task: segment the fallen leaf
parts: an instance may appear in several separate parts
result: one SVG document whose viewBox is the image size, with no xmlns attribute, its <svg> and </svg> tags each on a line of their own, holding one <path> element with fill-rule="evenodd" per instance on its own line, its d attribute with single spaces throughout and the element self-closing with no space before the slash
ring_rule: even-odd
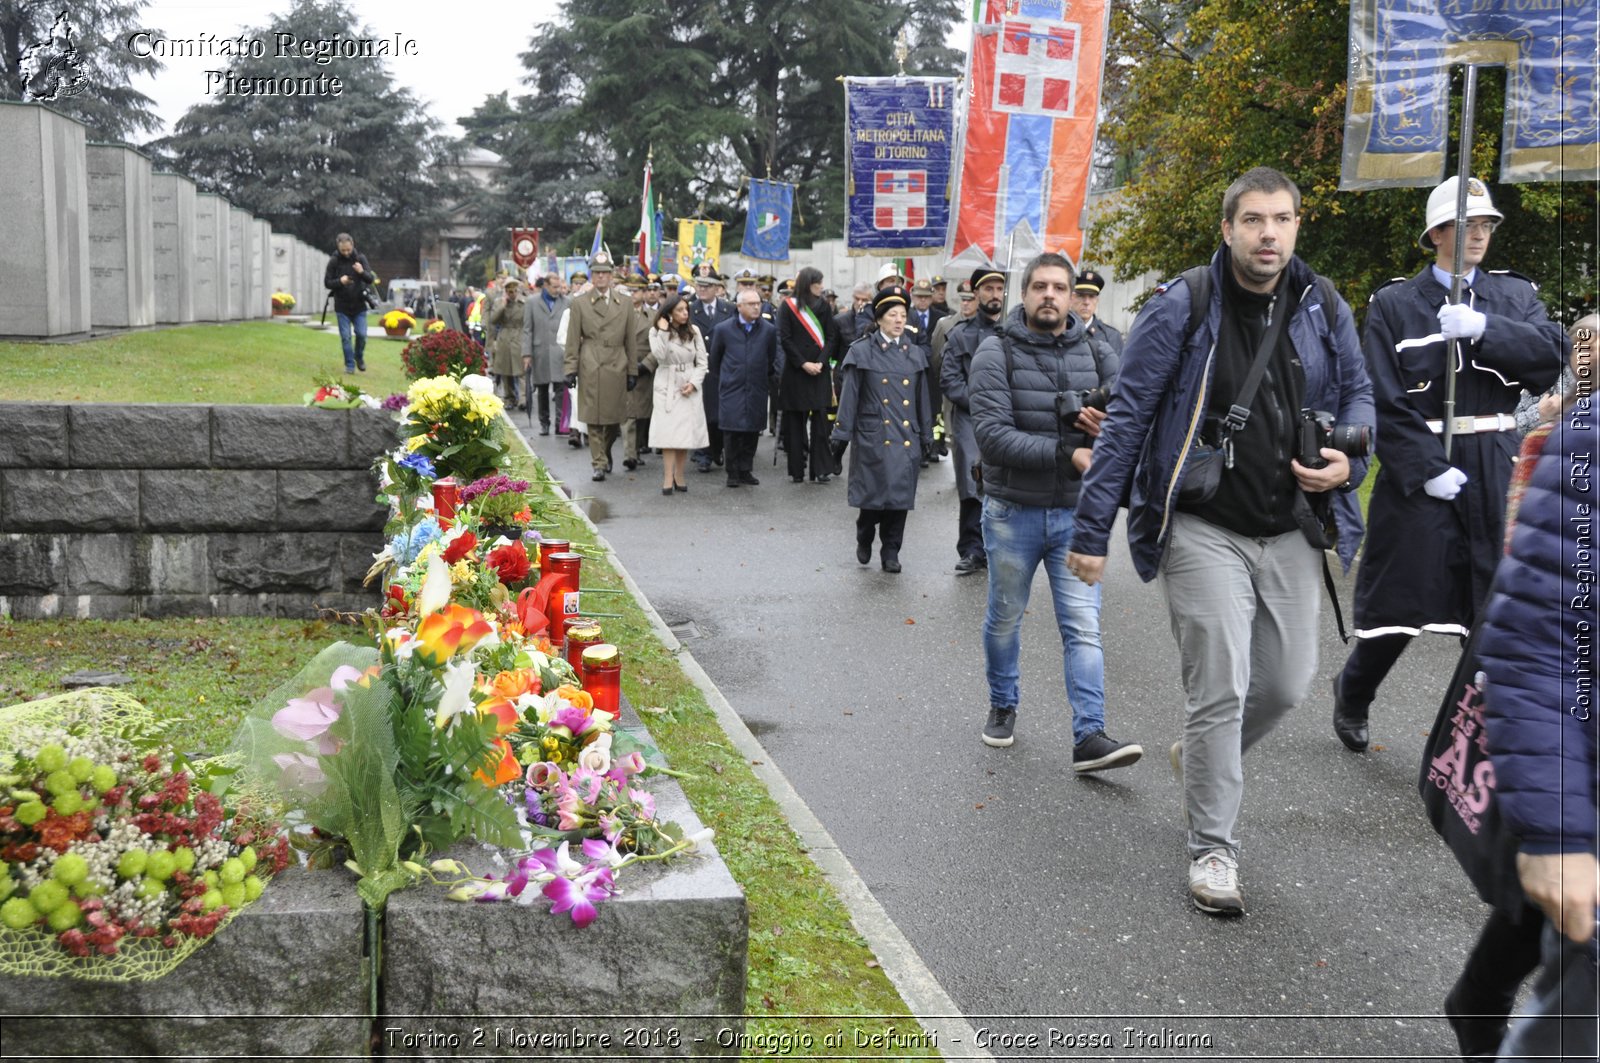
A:
<svg viewBox="0 0 1600 1063">
<path fill-rule="evenodd" d="M 1382 752 L 1386 750 L 1386 746 L 1379 744 L 1374 744 L 1370 747 L 1373 752 Z"/>
<path fill-rule="evenodd" d="M 912 618 L 908 618 L 904 621 L 906 625 L 915 625 L 916 621 Z"/>
<path fill-rule="evenodd" d="M 866 967 L 874 969 L 880 968 L 880 963 L 874 959 L 869 959 L 865 964 Z"/>
<path fill-rule="evenodd" d="M 765 761 L 759 760 L 752 760 L 750 763 L 753 765 L 763 765 Z"/>
<path fill-rule="evenodd" d="M 974 807 L 979 810 L 983 809 L 985 807 L 984 803 L 977 803 Z"/>
<path fill-rule="evenodd" d="M 778 1005 L 770 995 L 766 995 L 764 994 L 762 998 L 763 1005 L 769 1010 L 776 1010 Z"/>
<path fill-rule="evenodd" d="M 844 710 L 842 715 L 850 716 L 854 715 L 853 711 L 849 710 Z"/>
<path fill-rule="evenodd" d="M 709 765 L 715 774 L 719 775 L 723 774 L 724 770 L 723 766 L 718 762 L 711 762 Z"/>
<path fill-rule="evenodd" d="M 641 706 L 640 709 L 645 712 L 653 714 L 663 714 L 668 710 L 664 707 L 660 706 Z"/>
<path fill-rule="evenodd" d="M 1320 959 L 1315 962 L 1314 966 L 1320 968 L 1324 968 L 1328 966 L 1328 961 L 1325 959 Z"/>
</svg>

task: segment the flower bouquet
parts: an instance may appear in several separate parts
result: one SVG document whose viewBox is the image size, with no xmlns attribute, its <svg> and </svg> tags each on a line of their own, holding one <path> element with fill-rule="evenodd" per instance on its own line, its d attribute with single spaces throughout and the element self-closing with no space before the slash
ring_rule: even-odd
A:
<svg viewBox="0 0 1600 1063">
<path fill-rule="evenodd" d="M 460 505 L 472 515 L 490 536 L 500 535 L 519 540 L 525 528 L 534 520 L 528 491 L 531 485 L 527 480 L 513 479 L 497 473 L 471 482 L 461 490 Z"/>
<path fill-rule="evenodd" d="M 410 330 L 416 326 L 416 319 L 406 311 L 398 308 L 389 311 L 380 318 L 380 323 L 389 337 L 397 338 L 405 336 Z"/>
<path fill-rule="evenodd" d="M 425 322 L 423 329 L 425 334 L 433 334 L 441 332 L 445 330 L 447 326 L 444 320 L 439 318 L 432 318 Z"/>
<path fill-rule="evenodd" d="M 411 341 L 401 352 L 401 359 L 408 379 L 414 380 L 431 377 L 447 376 L 459 378 L 469 374 L 481 374 L 487 372 L 487 357 L 482 347 L 468 335 L 451 330 L 444 330 L 425 334 Z"/>
<path fill-rule="evenodd" d="M 315 391 L 303 394 L 303 402 L 307 406 L 324 409 L 379 408 L 381 404 L 377 398 L 362 391 L 358 386 L 327 376 L 319 376 L 312 381 L 317 385 Z"/>
<path fill-rule="evenodd" d="M 63 975 L 110 981 L 148 980 L 166 975 L 242 908 L 259 897 L 268 879 L 287 865 L 290 850 L 266 800 L 237 795 L 226 801 L 213 792 L 232 769 L 219 761 L 191 762 L 154 742 L 154 720 L 141 704 L 119 692 L 97 688 L 0 710 L 0 780 L 7 794 L 0 810 L 0 969 L 8 974 Z"/>
<path fill-rule="evenodd" d="M 415 381 L 408 390 L 408 405 L 401 431 L 409 451 L 429 457 L 441 475 L 453 475 L 459 482 L 470 482 L 499 471 L 510 449 L 501 438 L 500 417 L 504 407 L 502 401 L 492 393 L 492 385 L 485 377 L 469 376 L 458 380 L 451 377 L 436 377 Z"/>
<path fill-rule="evenodd" d="M 292 295 L 286 292 L 276 291 L 271 296 L 271 305 L 272 313 L 277 316 L 287 315 L 296 305 L 296 301 Z"/>
</svg>

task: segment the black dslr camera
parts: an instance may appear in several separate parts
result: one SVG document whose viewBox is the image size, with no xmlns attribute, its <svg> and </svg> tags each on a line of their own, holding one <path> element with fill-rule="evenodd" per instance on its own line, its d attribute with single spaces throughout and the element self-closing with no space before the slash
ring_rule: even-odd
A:
<svg viewBox="0 0 1600 1063">
<path fill-rule="evenodd" d="M 1103 386 L 1088 390 L 1059 393 L 1056 402 L 1058 416 L 1064 427 L 1070 428 L 1074 426 L 1077 416 L 1083 409 L 1090 408 L 1104 412 L 1107 408 L 1110 396 L 1109 389 Z"/>
<path fill-rule="evenodd" d="M 1338 424 L 1333 414 L 1326 411 L 1302 409 L 1299 430 L 1298 462 L 1307 469 L 1321 469 L 1329 463 L 1319 453 L 1324 448 L 1337 450 L 1352 458 L 1365 458 L 1371 453 L 1371 427 L 1366 425 Z"/>
</svg>

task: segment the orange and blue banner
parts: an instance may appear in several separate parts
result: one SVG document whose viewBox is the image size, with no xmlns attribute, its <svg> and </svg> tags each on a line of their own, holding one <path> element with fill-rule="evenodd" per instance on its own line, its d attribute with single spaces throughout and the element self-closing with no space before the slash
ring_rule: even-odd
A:
<svg viewBox="0 0 1600 1063">
<path fill-rule="evenodd" d="M 1082 222 L 1095 143 L 1109 20 L 1109 0 L 999 0 L 983 0 L 982 21 L 975 26 L 969 62 L 967 113 L 959 172 L 956 217 L 947 253 L 957 269 L 1010 263 L 1045 250 L 1060 252 L 1076 263 L 1083 252 Z"/>
<path fill-rule="evenodd" d="M 955 141 L 955 79 L 945 78 L 852 78 L 845 78 L 848 169 L 846 240 L 849 255 L 889 255 L 924 254 L 942 248 L 948 240 Z"/>
<path fill-rule="evenodd" d="M 1362 189 L 1393 186 L 1431 186 L 1444 180 L 1450 136 L 1450 69 L 1457 64 L 1505 67 L 1507 85 L 1500 176 L 1503 182 L 1600 179 L 1600 117 L 1596 105 L 1597 16 L 1595 0 L 1475 0 L 1352 0 L 1349 27 L 1350 69 L 1341 189 Z"/>
</svg>

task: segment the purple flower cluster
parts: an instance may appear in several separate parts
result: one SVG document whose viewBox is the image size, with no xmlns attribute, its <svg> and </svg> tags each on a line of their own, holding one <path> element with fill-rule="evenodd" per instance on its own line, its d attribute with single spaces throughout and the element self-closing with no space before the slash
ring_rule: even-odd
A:
<svg viewBox="0 0 1600 1063">
<path fill-rule="evenodd" d="M 524 493 L 530 488 L 530 482 L 523 480 L 513 480 L 501 473 L 476 480 L 466 486 L 460 493 L 460 504 L 466 504 L 482 496 L 492 497 L 508 493 Z"/>
<path fill-rule="evenodd" d="M 384 410 L 393 412 L 402 410 L 408 405 L 407 393 L 401 392 L 389 394 L 380 404 L 380 408 Z"/>
</svg>

